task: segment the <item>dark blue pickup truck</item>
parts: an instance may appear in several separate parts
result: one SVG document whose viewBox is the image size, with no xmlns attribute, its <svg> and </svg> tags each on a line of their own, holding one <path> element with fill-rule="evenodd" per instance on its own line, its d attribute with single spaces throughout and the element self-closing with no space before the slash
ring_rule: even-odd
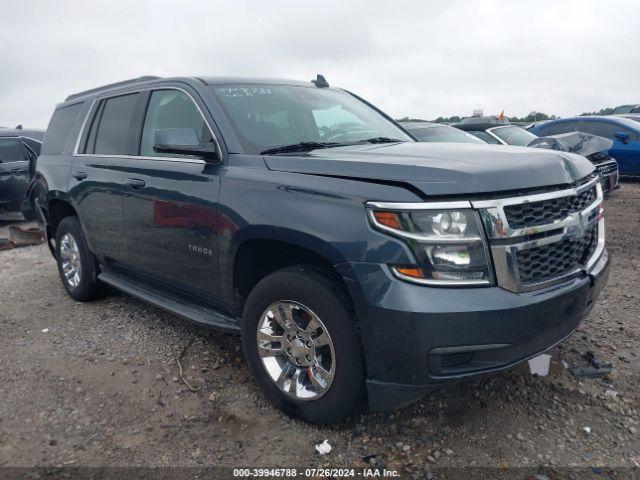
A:
<svg viewBox="0 0 640 480">
<path fill-rule="evenodd" d="M 569 336 L 591 309 L 607 278 L 608 264 L 602 209 L 602 190 L 592 164 L 581 156 L 548 150 L 468 144 L 421 143 L 385 114 L 350 92 L 331 87 L 320 75 L 315 82 L 226 78 L 140 78 L 72 95 L 56 108 L 44 140 L 34 187 L 38 215 L 68 294 L 81 302 L 97 296 L 103 283 L 205 326 L 241 333 L 248 366 L 268 397 L 288 414 L 313 422 L 334 422 L 367 404 L 373 409 L 389 409 L 412 401 L 441 384 L 511 367 L 546 350 Z"/>
</svg>

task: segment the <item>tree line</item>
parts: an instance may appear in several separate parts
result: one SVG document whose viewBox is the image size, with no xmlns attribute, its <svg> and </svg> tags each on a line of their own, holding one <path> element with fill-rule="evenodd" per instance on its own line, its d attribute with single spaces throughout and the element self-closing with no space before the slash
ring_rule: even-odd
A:
<svg viewBox="0 0 640 480">
<path fill-rule="evenodd" d="M 505 116 L 511 123 L 529 123 L 546 120 L 560 118 L 555 115 L 551 115 L 541 112 L 536 112 L 534 111 L 523 117 Z M 440 116 L 433 120 L 428 120 L 416 118 L 404 117 L 399 119 L 399 121 L 428 121 L 436 123 L 450 124 L 459 122 L 464 116 L 453 115 L 455 116 L 445 117 Z M 612 114 L 614 109 L 611 107 L 601 108 L 599 111 L 581 113 L 579 116 L 598 115 L 608 115 Z"/>
</svg>

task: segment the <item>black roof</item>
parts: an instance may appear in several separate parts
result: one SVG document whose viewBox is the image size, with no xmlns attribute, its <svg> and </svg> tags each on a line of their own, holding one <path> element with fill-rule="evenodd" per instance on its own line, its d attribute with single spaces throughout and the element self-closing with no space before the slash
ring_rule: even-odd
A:
<svg viewBox="0 0 640 480">
<path fill-rule="evenodd" d="M 0 137 L 25 137 L 32 138 L 40 142 L 44 139 L 45 130 L 37 129 L 10 129 L 0 128 Z"/>
<path fill-rule="evenodd" d="M 314 84 L 310 82 L 282 79 L 252 78 L 218 76 L 204 77 L 176 77 L 168 78 L 153 76 L 142 76 L 137 78 L 126 80 L 105 85 L 73 94 L 68 96 L 65 100 L 65 102 L 83 97 L 100 93 L 106 91 L 134 85 L 152 83 L 160 81 L 184 81 L 186 80 L 195 81 L 205 85 L 245 84 L 246 85 L 286 85 L 307 86 L 314 87 Z"/>
<path fill-rule="evenodd" d="M 194 77 L 198 80 L 207 85 L 241 84 L 272 85 L 283 85 L 306 86 L 314 87 L 314 84 L 310 82 L 287 79 L 261 78 L 231 77 L 216 76 L 211 77 Z"/>
<path fill-rule="evenodd" d="M 458 123 L 453 125 L 455 127 L 462 130 L 467 131 L 484 131 L 490 128 L 505 126 L 510 126 L 508 125 L 503 125 L 492 123 L 482 123 L 466 124 L 462 124 Z"/>
</svg>

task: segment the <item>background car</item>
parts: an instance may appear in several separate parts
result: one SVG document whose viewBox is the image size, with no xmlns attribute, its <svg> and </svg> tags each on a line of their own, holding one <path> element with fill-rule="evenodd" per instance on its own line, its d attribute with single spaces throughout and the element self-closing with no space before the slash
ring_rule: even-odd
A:
<svg viewBox="0 0 640 480">
<path fill-rule="evenodd" d="M 593 163 L 600 177 L 605 193 L 609 193 L 619 187 L 618 182 L 619 172 L 617 162 L 606 153 L 613 143 L 605 138 L 587 134 L 577 135 L 555 135 L 542 138 L 517 125 L 500 125 L 482 124 L 472 125 L 458 125 L 457 128 L 465 129 L 470 128 L 485 128 L 485 130 L 471 130 L 467 132 L 479 136 L 484 136 L 492 139 L 493 143 L 514 146 L 529 146 L 537 148 L 546 148 L 576 153 L 584 156 Z M 602 141 L 598 142 L 599 137 Z"/>
<path fill-rule="evenodd" d="M 640 104 L 628 104 L 630 105 L 625 105 L 619 106 L 614 109 L 613 114 L 639 113 L 640 113 Z"/>
<path fill-rule="evenodd" d="M 429 122 L 401 122 L 401 125 L 418 139 L 423 142 L 441 142 L 464 143 L 484 144 L 485 142 L 475 136 L 448 125 Z"/>
<path fill-rule="evenodd" d="M 551 120 L 530 128 L 529 131 L 539 136 L 547 136 L 572 132 L 583 132 L 607 138 L 614 142 L 609 151 L 609 155 L 617 160 L 620 174 L 636 176 L 640 175 L 640 122 L 615 115 L 607 116 L 583 116 Z"/>
<path fill-rule="evenodd" d="M 640 122 L 640 113 L 630 113 L 626 114 L 620 114 L 616 115 L 616 116 L 632 120 L 638 122 Z"/>
<path fill-rule="evenodd" d="M 486 143 L 493 144 L 505 144 L 500 139 L 490 134 L 488 130 L 500 125 L 509 125 L 508 120 L 504 119 L 499 119 L 496 117 L 468 117 L 453 125 L 452 126 L 475 136 Z"/>
<path fill-rule="evenodd" d="M 40 150 L 44 134 L 44 130 L 26 130 L 19 127 L 15 129 L 0 129 L 0 218 L 11 219 L 18 217 L 31 179 L 35 171 L 35 162 Z"/>
</svg>

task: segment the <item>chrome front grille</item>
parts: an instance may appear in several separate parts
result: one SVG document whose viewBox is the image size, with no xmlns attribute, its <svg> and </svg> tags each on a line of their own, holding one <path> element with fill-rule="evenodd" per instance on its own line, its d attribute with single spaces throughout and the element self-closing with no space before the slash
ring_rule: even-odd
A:
<svg viewBox="0 0 640 480">
<path fill-rule="evenodd" d="M 538 283 L 566 275 L 581 268 L 593 254 L 597 246 L 597 223 L 593 223 L 582 237 L 569 238 L 553 243 L 518 251 L 516 255 L 518 268 L 522 282 L 526 284 Z"/>
<path fill-rule="evenodd" d="M 564 219 L 568 214 L 579 212 L 589 205 L 593 203 L 597 196 L 596 187 L 594 186 L 576 195 L 549 199 L 536 202 L 518 204 L 505 206 L 504 210 L 508 223 L 511 228 L 522 228 L 548 224 L 554 221 Z"/>
<path fill-rule="evenodd" d="M 604 221 L 601 215 L 602 191 L 598 178 L 594 176 L 572 188 L 520 197 L 471 202 L 473 207 L 479 209 L 489 241 L 498 283 L 501 287 L 514 292 L 530 291 L 564 281 L 589 271 L 604 252 Z"/>
<path fill-rule="evenodd" d="M 596 164 L 596 169 L 600 175 L 609 175 L 616 172 L 618 170 L 618 166 L 616 161 L 612 161 L 612 162 L 605 163 L 597 165 Z"/>
</svg>

